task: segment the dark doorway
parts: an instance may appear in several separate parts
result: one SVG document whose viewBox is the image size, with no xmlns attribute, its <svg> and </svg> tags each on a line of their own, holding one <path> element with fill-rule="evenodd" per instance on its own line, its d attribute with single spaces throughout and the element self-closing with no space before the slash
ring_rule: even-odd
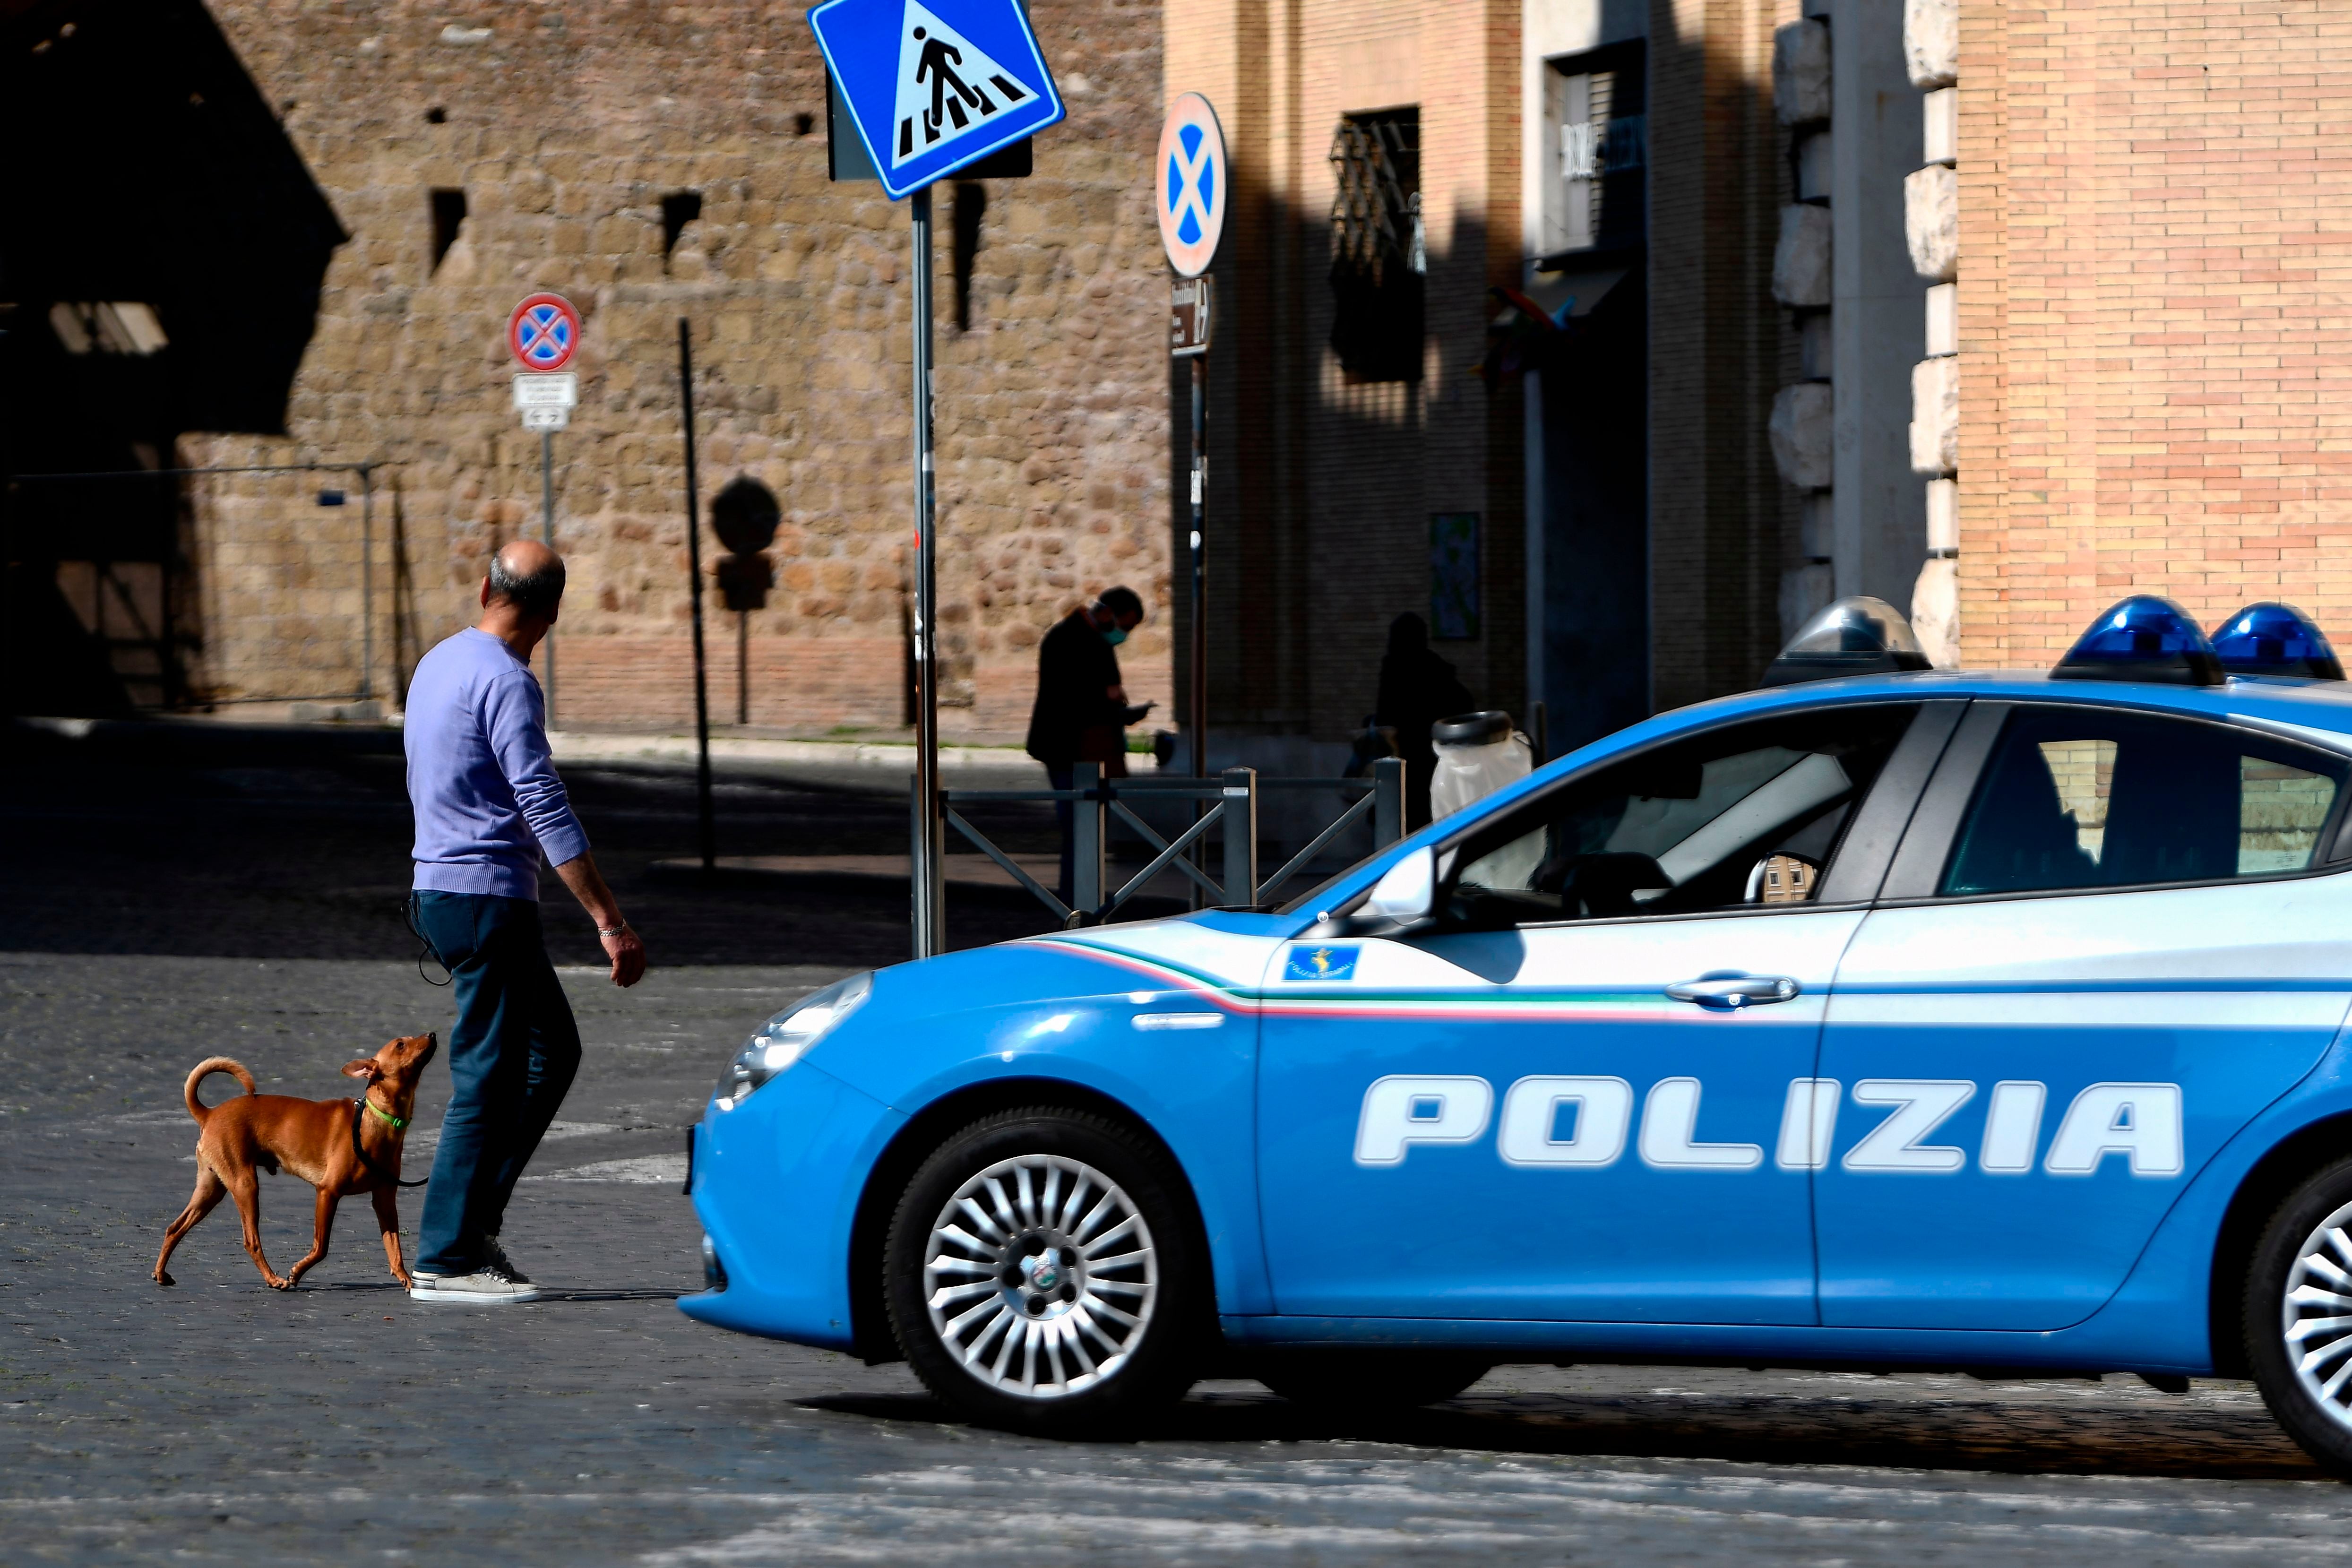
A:
<svg viewBox="0 0 2352 1568">
<path fill-rule="evenodd" d="M 1622 281 L 1615 282 L 1542 374 L 1544 496 L 1542 664 L 1552 754 L 1559 754 L 1644 718 L 1650 713 L 1650 596 L 1647 503 L 1647 310 L 1640 260 L 1635 257 Z"/>
</svg>

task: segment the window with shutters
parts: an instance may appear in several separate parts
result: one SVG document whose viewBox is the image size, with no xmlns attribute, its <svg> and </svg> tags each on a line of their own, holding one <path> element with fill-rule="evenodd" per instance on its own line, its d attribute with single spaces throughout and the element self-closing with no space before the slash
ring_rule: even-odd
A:
<svg viewBox="0 0 2352 1568">
<path fill-rule="evenodd" d="M 1343 116 L 1329 152 L 1337 186 L 1331 215 L 1332 265 L 1329 279 L 1336 308 L 1329 344 L 1351 381 L 1418 381 L 1422 375 L 1426 237 L 1422 216 L 1418 109 L 1406 108 Z"/>
<path fill-rule="evenodd" d="M 1645 237 L 1646 125 L 1643 44 L 1635 40 L 1549 61 L 1545 76 L 1545 123 L 1548 171 L 1544 187 L 1542 250 L 1545 254 L 1626 247 Z"/>
</svg>

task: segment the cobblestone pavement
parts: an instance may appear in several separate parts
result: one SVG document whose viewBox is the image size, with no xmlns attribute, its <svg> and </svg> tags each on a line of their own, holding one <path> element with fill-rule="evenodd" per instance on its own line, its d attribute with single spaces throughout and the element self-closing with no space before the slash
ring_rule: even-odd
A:
<svg viewBox="0 0 2352 1568">
<path fill-rule="evenodd" d="M 405 845 L 395 774 L 343 762 L 321 766 L 0 772 L 13 833 L 0 857 L 0 1562 L 781 1563 L 1781 1563 L 2336 1562 L 2352 1557 L 2352 1490 L 2318 1478 L 2242 1384 L 2203 1383 L 2175 1397 L 2126 1380 L 2032 1383 L 1644 1368 L 1503 1368 L 1456 1402 L 1395 1419 L 1334 1423 L 1240 1382 L 1206 1384 L 1142 1442 L 1060 1446 L 948 1426 L 905 1370 L 717 1332 L 683 1319 L 670 1299 L 699 1283 L 677 1133 L 746 1027 L 799 991 L 893 952 L 895 910 L 758 890 L 651 888 L 643 864 L 680 848 L 680 781 L 616 775 L 574 782 L 661 961 L 641 987 L 621 994 L 591 969 L 566 971 L 589 1050 L 579 1083 L 509 1214 L 509 1243 L 551 1299 L 491 1313 L 414 1308 L 386 1277 L 364 1205 L 345 1205 L 333 1254 L 290 1296 L 262 1286 L 225 1204 L 179 1249 L 172 1291 L 148 1279 L 162 1228 L 194 1179 L 180 1081 L 204 1055 L 236 1055 L 274 1092 L 339 1095 L 338 1065 L 394 1035 L 447 1026 L 447 995 L 424 985 L 388 918 Z M 767 850 L 887 845 L 889 805 L 779 792 L 734 797 Z M 284 1177 L 263 1184 L 265 1245 L 282 1268 L 308 1239 L 309 1188 Z M 411 1168 L 437 1123 L 448 1080 L 437 1065 L 425 1081 Z"/>
<path fill-rule="evenodd" d="M 1623 1368 L 1506 1368 L 1450 1405 L 1394 1419 L 1335 1425 L 1242 1383 L 1208 1384 L 1144 1442 L 1055 1446 L 947 1426 L 905 1370 L 729 1335 L 690 1323 L 669 1302 L 698 1283 L 690 1210 L 676 1191 L 677 1138 L 729 1047 L 756 1017 L 837 970 L 740 966 L 659 970 L 625 994 L 587 969 L 566 973 L 590 1048 L 579 1086 L 509 1219 L 517 1258 L 554 1292 L 542 1305 L 486 1313 L 414 1308 L 385 1276 L 363 1205 L 345 1205 L 333 1255 L 291 1296 L 261 1285 L 225 1205 L 179 1250 L 173 1291 L 147 1279 L 163 1224 L 184 1198 L 194 1132 L 176 1101 L 186 1067 L 216 1049 L 247 1060 L 270 1091 L 331 1096 L 338 1064 L 392 1034 L 446 1025 L 445 1001 L 403 963 L 0 954 L 0 1527 L 8 1561 L 817 1563 L 1601 1563 L 2190 1562 L 2220 1557 L 2322 1563 L 2352 1559 L 2352 1491 L 2317 1478 L 2241 1384 L 2200 1384 L 2183 1398 L 2114 1377 L 2096 1384 Z M 264 1184 L 265 1245 L 282 1268 L 308 1235 L 308 1190 L 287 1177 Z M 436 1067 L 425 1085 L 419 1131 L 436 1122 L 446 1080 Z"/>
</svg>

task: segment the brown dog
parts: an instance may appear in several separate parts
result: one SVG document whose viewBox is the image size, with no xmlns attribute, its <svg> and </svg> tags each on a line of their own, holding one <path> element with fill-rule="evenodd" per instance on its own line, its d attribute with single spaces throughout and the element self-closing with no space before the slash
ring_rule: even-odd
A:
<svg viewBox="0 0 2352 1568">
<path fill-rule="evenodd" d="M 350 1100 L 309 1100 L 257 1094 L 250 1071 L 229 1058 L 215 1057 L 198 1064 L 185 1082 L 184 1103 L 201 1129 L 195 1154 L 199 1168 L 195 1190 L 185 1209 L 169 1226 L 152 1276 L 162 1287 L 175 1284 L 165 1265 L 180 1240 L 226 1195 L 234 1194 L 243 1221 L 244 1245 L 270 1287 L 287 1290 L 327 1255 L 331 1223 L 341 1196 L 370 1193 L 391 1270 L 404 1287 L 414 1284 L 403 1258 L 395 1204 L 402 1147 L 423 1068 L 438 1049 L 436 1035 L 388 1041 L 373 1057 L 349 1062 L 341 1072 L 365 1081 L 365 1109 Z M 311 1249 L 281 1279 L 264 1257 L 258 1226 L 257 1169 L 277 1173 L 282 1167 L 317 1188 L 315 1236 Z M 216 1071 L 230 1074 L 243 1085 L 246 1095 L 208 1109 L 196 1099 L 197 1085 Z"/>
</svg>

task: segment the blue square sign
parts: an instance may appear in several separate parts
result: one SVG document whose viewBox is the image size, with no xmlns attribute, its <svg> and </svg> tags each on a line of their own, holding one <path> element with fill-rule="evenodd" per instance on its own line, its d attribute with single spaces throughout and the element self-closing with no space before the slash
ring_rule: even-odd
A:
<svg viewBox="0 0 2352 1568">
<path fill-rule="evenodd" d="M 1064 118 L 1066 111 L 1019 0 L 828 0 L 808 12 L 808 19 L 859 135 L 890 198 L 903 197 Z"/>
</svg>

